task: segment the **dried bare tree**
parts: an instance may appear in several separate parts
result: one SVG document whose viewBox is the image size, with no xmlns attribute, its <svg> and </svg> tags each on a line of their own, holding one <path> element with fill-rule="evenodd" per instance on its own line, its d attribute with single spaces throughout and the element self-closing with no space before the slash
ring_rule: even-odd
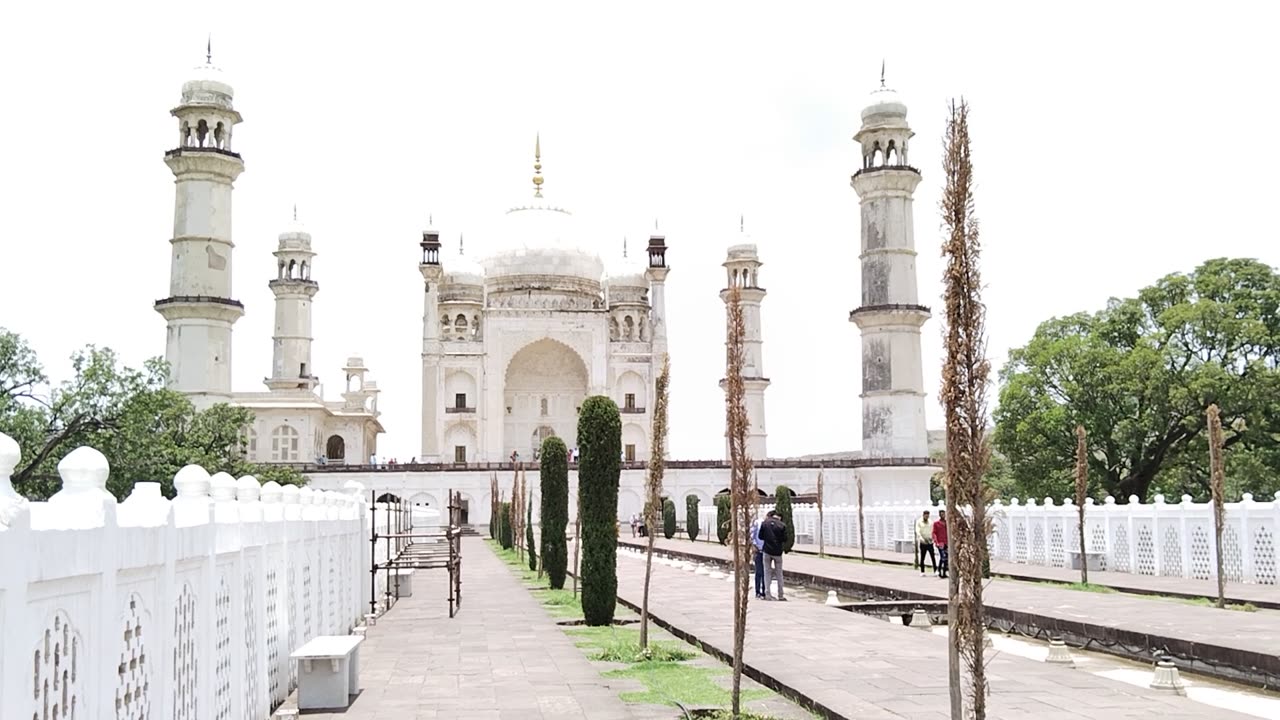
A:
<svg viewBox="0 0 1280 720">
<path fill-rule="evenodd" d="M 861 473 L 855 473 L 857 490 L 858 527 L 859 531 L 859 543 L 861 562 L 866 563 L 865 542 L 865 525 L 863 507 L 863 479 Z"/>
<path fill-rule="evenodd" d="M 496 471 L 493 471 L 490 477 L 491 492 L 490 535 L 492 539 L 497 539 L 497 524 L 499 519 L 500 507 L 500 491 Z"/>
<path fill-rule="evenodd" d="M 642 650 L 648 647 L 648 630 L 649 618 L 648 607 L 653 553 L 655 542 L 655 532 L 661 508 L 667 434 L 667 421 L 670 369 L 669 355 L 663 354 L 661 369 L 655 384 L 655 404 L 651 427 L 651 446 L 647 480 L 647 495 L 644 507 L 644 521 L 647 537 L 646 560 L 641 612 L 640 635 L 640 646 Z"/>
<path fill-rule="evenodd" d="M 519 540 L 521 536 L 521 516 L 519 512 L 520 499 L 522 494 L 520 490 L 520 462 L 514 464 L 511 494 L 512 499 L 509 506 L 509 516 L 507 520 L 512 528 L 513 546 L 517 559 L 522 557 Z"/>
<path fill-rule="evenodd" d="M 735 720 L 741 716 L 741 685 L 749 592 L 751 579 L 751 554 L 750 525 L 756 514 L 758 496 L 754 489 L 752 460 L 747 450 L 748 419 L 745 403 L 745 388 L 743 379 L 745 326 L 739 288 L 735 286 L 729 289 L 726 342 L 727 350 L 726 385 L 726 414 L 731 470 L 730 488 L 731 506 L 730 535 L 734 573 L 734 629 L 732 693 L 732 716 Z"/>
<path fill-rule="evenodd" d="M 817 529 L 819 542 L 819 557 L 825 557 L 824 501 L 824 472 L 822 467 L 820 467 L 817 482 L 817 499 L 818 525 Z"/>
<path fill-rule="evenodd" d="M 985 720 L 988 689 L 984 656 L 986 620 L 982 594 L 990 521 L 986 511 L 990 495 L 982 480 L 989 464 L 990 448 L 984 435 L 989 364 L 986 354 L 985 323 L 986 309 L 981 300 L 979 225 L 975 214 L 967 102 L 951 103 L 944 139 L 944 191 L 940 204 L 945 235 L 942 253 L 946 261 L 944 284 L 946 352 L 942 376 L 942 396 L 946 421 L 946 460 L 944 474 L 949 526 L 949 558 L 956 581 L 949 608 L 951 653 L 951 713 L 955 720 L 962 718 L 959 658 L 968 672 L 969 707 L 973 720 Z"/>
<path fill-rule="evenodd" d="M 1081 583 L 1088 585 L 1088 565 L 1086 551 L 1086 540 L 1085 509 L 1087 497 L 1087 476 L 1088 470 L 1087 455 L 1086 432 L 1082 425 L 1076 425 L 1075 432 L 1077 440 L 1075 474 L 1075 502 L 1077 506 L 1078 518 L 1079 552 L 1081 567 Z"/>
<path fill-rule="evenodd" d="M 1210 484 L 1213 506 L 1215 530 L 1215 550 L 1218 593 L 1216 603 L 1218 608 L 1225 608 L 1225 581 L 1223 551 L 1223 539 L 1225 515 L 1224 500 L 1224 440 L 1219 408 L 1216 404 L 1211 404 L 1207 410 L 1211 472 Z"/>
</svg>

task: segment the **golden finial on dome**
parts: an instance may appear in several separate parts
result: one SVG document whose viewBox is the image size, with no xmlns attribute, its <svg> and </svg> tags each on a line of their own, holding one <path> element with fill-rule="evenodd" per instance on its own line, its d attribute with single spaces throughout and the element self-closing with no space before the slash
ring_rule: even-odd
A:
<svg viewBox="0 0 1280 720">
<path fill-rule="evenodd" d="M 537 133 L 535 141 L 535 165 L 534 163 L 535 174 L 533 180 L 535 191 L 535 198 L 542 198 L 541 189 L 544 179 L 541 175 L 540 150 L 540 133 Z"/>
</svg>

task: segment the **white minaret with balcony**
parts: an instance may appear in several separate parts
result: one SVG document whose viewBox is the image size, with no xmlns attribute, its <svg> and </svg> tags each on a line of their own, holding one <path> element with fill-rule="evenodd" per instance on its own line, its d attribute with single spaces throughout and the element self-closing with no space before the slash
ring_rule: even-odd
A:
<svg viewBox="0 0 1280 720">
<path fill-rule="evenodd" d="M 767 459 L 767 429 L 765 421 L 765 391 L 770 383 L 763 368 L 761 304 L 767 291 L 759 285 L 758 271 L 761 266 L 756 247 L 745 232 L 740 221 L 740 231 L 737 243 L 728 248 L 726 261 L 722 264 L 726 271 L 727 286 L 719 295 L 728 307 L 732 287 L 738 289 L 744 325 L 743 369 L 744 399 L 748 421 L 746 450 L 752 460 Z M 726 458 L 729 458 L 728 428 L 726 426 Z M 727 390 L 726 380 L 720 381 L 721 388 Z M 726 311 L 726 344 L 729 329 L 727 324 L 728 316 Z"/>
<path fill-rule="evenodd" d="M 268 283 L 275 296 L 272 375 L 263 381 L 272 391 L 295 390 L 312 391 L 319 382 L 314 374 L 311 360 L 312 336 L 312 301 L 318 290 L 318 284 L 311 277 L 314 254 L 311 244 L 311 236 L 298 220 L 295 206 L 291 227 L 278 236 L 278 249 L 273 253 L 277 260 L 277 277 Z"/>
<path fill-rule="evenodd" d="M 441 282 L 444 274 L 440 254 L 441 245 L 439 233 L 429 226 L 422 234 L 420 245 L 422 253 L 419 269 L 424 281 L 424 314 L 423 318 L 421 431 L 422 435 L 421 456 L 424 462 L 437 462 L 441 461 L 440 434 L 439 430 L 443 404 L 441 387 L 443 380 L 440 367 L 443 351 L 440 316 Z"/>
<path fill-rule="evenodd" d="M 169 296 L 155 303 L 155 308 L 167 321 L 166 359 L 170 370 L 169 387 L 187 395 L 199 409 L 231 399 L 232 328 L 243 313 L 243 305 L 232 298 L 232 196 L 233 184 L 244 168 L 241 157 L 232 150 L 233 129 L 242 119 L 233 106 L 233 89 L 211 63 L 211 53 L 182 88 L 181 103 L 170 112 L 177 120 L 179 135 L 177 147 L 165 153 L 165 161 L 175 177 L 175 204 L 170 287 Z"/>
<path fill-rule="evenodd" d="M 862 126 L 854 138 L 861 146 L 862 167 L 850 180 L 861 201 L 861 304 L 848 318 L 861 329 L 862 353 L 862 452 L 865 457 L 893 459 L 895 465 L 910 464 L 912 460 L 922 463 L 928 455 L 921 356 L 921 327 L 930 317 L 930 310 L 919 303 L 913 228 L 913 192 L 922 178 L 918 170 L 908 164 L 908 144 L 913 135 L 906 121 L 907 109 L 895 92 L 885 87 L 882 74 L 881 88 L 872 94 L 870 104 L 861 112 Z"/>
</svg>

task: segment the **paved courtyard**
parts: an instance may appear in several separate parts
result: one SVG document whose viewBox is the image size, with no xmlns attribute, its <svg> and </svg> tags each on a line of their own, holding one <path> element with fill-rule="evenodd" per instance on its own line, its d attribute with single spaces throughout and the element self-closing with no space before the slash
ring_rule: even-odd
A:
<svg viewBox="0 0 1280 720">
<path fill-rule="evenodd" d="M 796 601 L 785 603 L 752 603 L 746 649 L 746 665 L 807 696 L 839 716 L 869 720 L 893 719 L 944 720 L 949 717 L 945 639 L 941 636 L 810 602 Z M 1237 720 L 1249 717 L 1079 671 L 998 653 L 988 666 L 993 693 L 989 718 L 1032 720 L 1140 718 Z M 656 618 L 724 651 L 732 647 L 731 589 L 728 582 L 656 564 L 649 607 Z M 619 596 L 638 604 L 642 588 L 644 563 L 638 559 L 619 558 Z"/>
<path fill-rule="evenodd" d="M 990 581 L 983 598 L 989 606 L 1113 628 L 1274 656 L 1280 645 L 1280 613 L 1270 611 L 1248 612 L 1225 611 L 1183 602 L 1117 593 L 1109 594 L 1085 592 L 1059 587 L 996 578 Z M 794 554 L 785 555 L 784 572 L 831 578 L 895 589 L 939 599 L 947 599 L 947 582 L 930 575 L 922 577 L 910 568 Z M 729 558 L 729 548 L 711 543 L 659 539 L 655 545 L 659 549 L 723 561 Z"/>
<path fill-rule="evenodd" d="M 1126 592 L 1144 594 L 1193 595 L 1201 597 L 1216 597 L 1217 589 L 1216 580 L 1202 580 L 1164 576 L 1155 576 L 1109 571 L 1091 571 L 1088 576 L 1091 584 L 1107 586 Z M 1005 561 L 993 561 L 990 566 L 994 574 L 1018 580 L 1075 583 L 1081 578 L 1078 570 L 1016 563 Z M 1228 601 L 1238 603 L 1253 603 L 1261 607 L 1280 607 L 1280 585 L 1264 585 L 1240 583 L 1227 583 L 1225 595 Z M 869 561 L 910 566 L 915 562 L 912 554 L 881 550 L 868 550 L 866 554 Z M 829 556 L 850 559 L 860 558 L 858 548 L 828 546 L 825 551 Z M 816 556 L 819 548 L 816 544 L 797 543 L 793 549 L 797 553 Z"/>
<path fill-rule="evenodd" d="M 523 720 L 558 719 L 625 720 L 674 717 L 673 709 L 644 705 L 626 705 L 618 692 L 639 689 L 632 681 L 606 679 L 523 586 L 518 578 L 477 538 L 463 538 L 463 609 L 454 620 L 447 617 L 445 571 L 419 571 L 414 580 L 414 596 L 401 600 L 371 628 L 361 649 L 360 694 L 345 713 L 304 713 L 306 720 Z"/>
</svg>

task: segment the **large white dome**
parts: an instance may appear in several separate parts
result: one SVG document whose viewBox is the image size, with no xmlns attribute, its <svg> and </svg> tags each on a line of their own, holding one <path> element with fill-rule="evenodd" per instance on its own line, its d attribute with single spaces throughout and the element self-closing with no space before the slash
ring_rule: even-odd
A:
<svg viewBox="0 0 1280 720">
<path fill-rule="evenodd" d="M 510 209 L 505 215 L 497 230 L 496 250 L 483 260 L 486 277 L 492 279 L 520 275 L 538 275 L 565 276 L 596 282 L 600 281 L 604 271 L 600 256 L 582 239 L 575 217 L 566 210 L 548 203 L 542 198 L 534 198 L 530 203 Z"/>
</svg>

